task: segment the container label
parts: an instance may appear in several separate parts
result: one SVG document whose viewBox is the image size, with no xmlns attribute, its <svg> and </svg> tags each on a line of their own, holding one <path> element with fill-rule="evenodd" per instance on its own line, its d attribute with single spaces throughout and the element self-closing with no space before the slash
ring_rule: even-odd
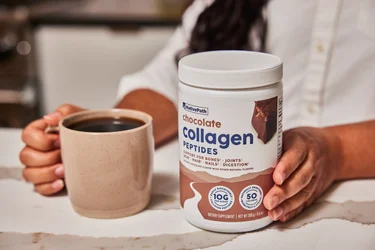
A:
<svg viewBox="0 0 375 250">
<path fill-rule="evenodd" d="M 267 211 L 263 204 L 263 198 L 273 185 L 272 175 L 273 169 L 281 155 L 282 146 L 282 95 L 252 100 L 241 101 L 227 100 L 223 98 L 207 98 L 179 93 L 179 132 L 180 154 L 180 202 L 185 212 L 211 221 L 234 222 L 249 221 L 259 219 L 267 216 Z"/>
</svg>

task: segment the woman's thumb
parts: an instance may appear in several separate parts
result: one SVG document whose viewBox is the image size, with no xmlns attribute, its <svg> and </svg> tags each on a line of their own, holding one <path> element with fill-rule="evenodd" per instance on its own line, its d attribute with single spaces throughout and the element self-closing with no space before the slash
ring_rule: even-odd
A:
<svg viewBox="0 0 375 250">
<path fill-rule="evenodd" d="M 52 113 L 47 115 L 46 114 L 43 118 L 48 125 L 51 126 L 57 126 L 60 120 L 64 117 L 70 114 L 85 110 L 85 109 L 69 104 L 65 104 L 60 106 Z"/>
</svg>

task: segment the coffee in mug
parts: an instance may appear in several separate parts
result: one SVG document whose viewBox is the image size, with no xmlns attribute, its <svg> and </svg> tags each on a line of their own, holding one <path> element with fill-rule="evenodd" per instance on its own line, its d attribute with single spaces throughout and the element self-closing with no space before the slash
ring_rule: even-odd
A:
<svg viewBox="0 0 375 250">
<path fill-rule="evenodd" d="M 108 117 L 97 117 L 99 118 L 85 120 L 75 123 L 69 126 L 70 129 L 85 132 L 98 132 L 96 133 L 105 132 L 113 132 L 133 129 L 141 126 L 145 124 L 143 121 L 127 117 L 120 117 L 116 118 Z"/>
</svg>

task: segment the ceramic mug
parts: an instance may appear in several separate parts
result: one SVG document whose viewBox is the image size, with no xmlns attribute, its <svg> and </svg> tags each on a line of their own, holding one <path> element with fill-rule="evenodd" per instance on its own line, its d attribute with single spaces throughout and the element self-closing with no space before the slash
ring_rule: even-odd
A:
<svg viewBox="0 0 375 250">
<path fill-rule="evenodd" d="M 58 128 L 60 135 L 62 159 L 65 171 L 65 181 L 69 197 L 74 210 L 83 216 L 95 218 L 114 218 L 123 217 L 135 214 L 143 210 L 150 202 L 154 147 L 154 142 L 152 126 L 152 117 L 145 113 L 132 110 L 118 109 L 110 110 L 84 111 L 67 116 L 60 121 Z M 73 124 L 101 117 L 112 118 L 122 117 L 143 121 L 143 125 L 132 129 L 113 132 L 83 132 L 69 128 Z"/>
</svg>

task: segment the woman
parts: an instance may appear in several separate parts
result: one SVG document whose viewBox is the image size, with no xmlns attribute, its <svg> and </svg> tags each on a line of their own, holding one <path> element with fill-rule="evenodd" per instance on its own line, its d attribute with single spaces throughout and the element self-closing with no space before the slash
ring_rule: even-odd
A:
<svg viewBox="0 0 375 250">
<path fill-rule="evenodd" d="M 177 135 L 177 113 L 175 105 L 177 97 L 177 72 L 176 61 L 186 54 L 211 50 L 232 49 L 265 51 L 280 56 L 284 63 L 284 152 L 274 172 L 273 178 L 276 184 L 264 198 L 264 204 L 273 220 L 287 221 L 294 217 L 320 196 L 334 181 L 353 178 L 375 178 L 375 155 L 372 151 L 375 147 L 375 72 L 375 29 L 369 24 L 375 20 L 372 10 L 375 6 L 375 2 L 371 0 L 352 1 L 348 0 L 306 0 L 273 0 L 268 3 L 264 0 L 220 0 L 212 1 L 196 0 L 184 14 L 182 24 L 175 32 L 166 46 L 144 70 L 123 78 L 119 88 L 119 100 L 116 107 L 142 110 L 151 114 L 154 119 L 154 133 L 157 147 Z M 47 125 L 56 125 L 61 118 L 83 109 L 70 105 L 62 105 L 53 113 L 33 122 L 25 128 L 22 138 L 26 145 L 20 154 L 20 158 L 25 167 L 24 178 L 35 185 L 35 189 L 42 194 L 51 195 L 63 189 L 64 170 L 61 162 L 59 136 L 43 133 Z"/>
</svg>

